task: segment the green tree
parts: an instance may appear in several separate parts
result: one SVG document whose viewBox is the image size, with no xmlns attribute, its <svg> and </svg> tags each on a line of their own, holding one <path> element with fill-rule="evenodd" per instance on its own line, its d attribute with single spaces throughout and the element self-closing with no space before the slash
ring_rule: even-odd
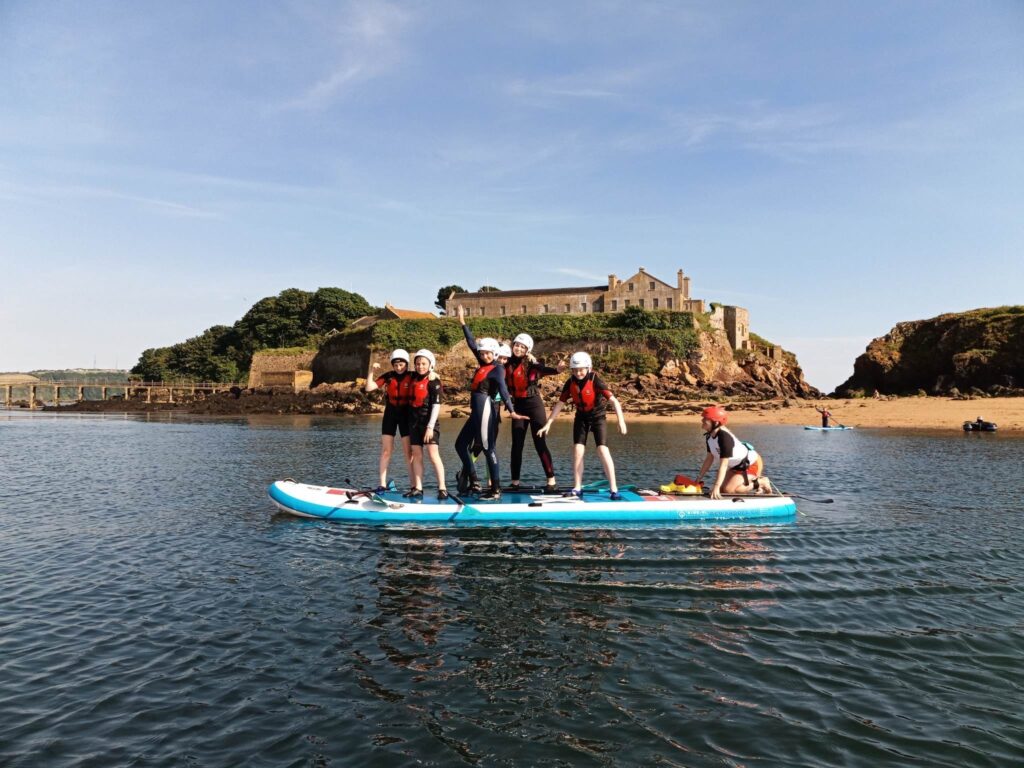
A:
<svg viewBox="0 0 1024 768">
<path fill-rule="evenodd" d="M 501 290 L 500 288 L 493 286 L 488 285 L 480 286 L 479 292 L 497 292 Z"/>
<path fill-rule="evenodd" d="M 305 327 L 307 332 L 313 334 L 343 329 L 353 320 L 373 313 L 375 309 L 361 295 L 338 288 L 320 288 L 311 297 L 307 311 Z"/>
<path fill-rule="evenodd" d="M 161 348 L 151 348 L 143 351 L 138 362 L 130 371 L 133 377 L 141 378 L 146 381 L 163 381 L 170 378 L 171 363 L 170 365 L 171 350 L 168 346 Z"/>
<path fill-rule="evenodd" d="M 450 285 L 439 288 L 434 305 L 444 314 L 446 301 L 452 293 L 464 293 L 467 291 L 462 286 L 456 285 Z"/>
</svg>

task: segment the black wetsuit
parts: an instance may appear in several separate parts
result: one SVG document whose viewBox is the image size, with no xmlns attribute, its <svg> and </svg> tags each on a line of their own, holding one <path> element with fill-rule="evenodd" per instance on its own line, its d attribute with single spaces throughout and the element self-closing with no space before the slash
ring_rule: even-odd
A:
<svg viewBox="0 0 1024 768">
<path fill-rule="evenodd" d="M 531 420 L 514 420 L 512 426 L 511 477 L 513 483 L 519 481 L 521 472 L 523 452 L 527 431 L 531 432 L 537 454 L 541 461 L 545 475 L 549 480 L 555 476 L 552 457 L 544 436 L 538 436 L 537 431 L 546 424 L 547 412 L 537 387 L 540 378 L 558 373 L 557 369 L 530 362 L 526 357 L 511 357 L 505 368 L 506 384 L 513 398 L 517 413 L 529 416 Z"/>
<path fill-rule="evenodd" d="M 435 406 L 440 406 L 442 389 L 440 379 L 430 373 L 422 375 L 414 373 L 411 378 L 409 412 L 409 422 L 410 444 L 414 446 L 423 446 L 425 434 L 430 422 Z M 435 444 L 439 443 L 440 431 L 435 417 L 431 440 Z"/>
<path fill-rule="evenodd" d="M 475 440 L 479 441 L 486 459 L 492 487 L 497 488 L 500 483 L 499 464 L 495 448 L 498 427 L 497 406 L 493 397 L 498 392 L 509 413 L 515 413 L 505 381 L 503 366 L 496 361 L 486 365 L 481 361 L 476 342 L 468 326 L 463 326 L 464 335 L 471 351 L 477 356 L 480 366 L 474 375 L 471 391 L 471 413 L 456 439 L 455 449 L 462 464 L 462 474 L 474 483 L 478 482 L 472 459 L 471 449 Z"/>
</svg>

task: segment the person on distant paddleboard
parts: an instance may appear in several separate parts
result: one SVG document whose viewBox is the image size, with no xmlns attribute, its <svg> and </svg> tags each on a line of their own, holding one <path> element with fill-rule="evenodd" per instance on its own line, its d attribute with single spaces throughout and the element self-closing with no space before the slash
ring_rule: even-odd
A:
<svg viewBox="0 0 1024 768">
<path fill-rule="evenodd" d="M 830 411 L 826 408 L 819 408 L 815 406 L 815 410 L 821 414 L 821 424 L 822 428 L 830 428 L 830 420 L 832 415 Z"/>
<path fill-rule="evenodd" d="M 467 344 L 480 363 L 471 381 L 470 416 L 456 439 L 455 448 L 462 464 L 459 490 L 480 493 L 481 489 L 474 467 L 471 451 L 474 441 L 478 440 L 486 459 L 490 478 L 490 486 L 486 493 L 481 494 L 481 498 L 500 499 L 501 495 L 499 467 L 495 444 L 498 426 L 498 406 L 494 400 L 494 395 L 499 394 L 512 419 L 529 419 L 516 413 L 505 382 L 504 369 L 497 360 L 498 342 L 493 338 L 482 338 L 478 343 L 465 321 L 464 308 L 460 305 L 458 309 L 458 316 Z"/>
<path fill-rule="evenodd" d="M 753 493 L 763 493 L 768 494 L 772 492 L 770 481 L 762 475 L 764 466 L 762 458 L 749 444 L 741 441 L 729 430 L 724 427 L 729 417 L 722 406 L 711 406 L 703 410 L 701 424 L 704 434 L 707 453 L 696 479 L 699 484 L 716 458 L 720 461 L 710 493 L 711 499 L 722 499 L 722 494 Z"/>
<path fill-rule="evenodd" d="M 382 439 L 379 463 L 379 486 L 375 491 L 379 493 L 387 490 L 387 477 L 389 464 L 392 456 L 396 432 L 401 436 L 404 455 L 411 482 L 415 488 L 412 472 L 408 417 L 409 389 L 411 378 L 409 370 L 409 353 L 403 349 L 397 349 L 392 352 L 390 359 L 393 370 L 378 376 L 373 375 L 380 367 L 379 363 L 374 363 L 366 380 L 365 391 L 369 393 L 381 388 L 385 388 L 385 407 L 382 423 Z"/>
<path fill-rule="evenodd" d="M 437 424 L 439 415 L 442 390 L 440 379 L 435 370 L 435 357 L 430 350 L 420 349 L 413 357 L 414 371 L 411 376 L 409 399 L 409 427 L 412 461 L 413 486 L 405 496 L 412 499 L 423 497 L 424 451 L 433 466 L 438 482 L 437 498 L 442 501 L 448 498 L 443 464 L 438 447 L 440 432 Z"/>
<path fill-rule="evenodd" d="M 552 457 L 544 436 L 537 433 L 547 421 L 547 412 L 536 384 L 542 377 L 559 373 L 558 369 L 542 365 L 532 356 L 533 340 L 529 334 L 521 333 L 514 338 L 511 348 L 511 356 L 505 366 L 506 384 L 513 398 L 516 411 L 530 418 L 512 423 L 511 475 L 511 490 L 519 489 L 523 453 L 528 427 L 532 434 L 534 445 L 547 479 L 545 492 L 554 492 L 557 488 Z"/>
<path fill-rule="evenodd" d="M 540 437 L 546 435 L 566 402 L 572 401 L 576 409 L 573 429 L 574 449 L 574 488 L 566 495 L 581 496 L 585 448 L 588 432 L 593 434 L 599 456 L 608 482 L 612 500 L 621 499 L 617 487 L 614 462 L 606 443 L 606 402 L 615 408 L 620 434 L 627 435 L 627 428 L 619 401 L 594 371 L 590 354 L 581 351 L 573 354 L 570 359 L 571 377 L 566 381 L 559 399 L 544 426 L 537 433 Z"/>
</svg>

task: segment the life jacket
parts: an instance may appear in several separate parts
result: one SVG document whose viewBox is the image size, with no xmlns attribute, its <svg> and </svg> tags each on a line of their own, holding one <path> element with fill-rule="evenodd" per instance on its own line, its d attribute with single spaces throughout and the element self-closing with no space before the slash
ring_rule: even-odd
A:
<svg viewBox="0 0 1024 768">
<path fill-rule="evenodd" d="M 396 375 L 390 376 L 387 385 L 387 401 L 389 405 L 399 407 L 408 404 L 410 387 L 411 382 L 409 374 L 404 374 L 400 376 Z"/>
<path fill-rule="evenodd" d="M 471 388 L 472 393 L 480 390 L 486 380 L 488 375 L 495 367 L 494 363 L 480 366 L 476 372 L 472 381 Z"/>
<path fill-rule="evenodd" d="M 570 384 L 570 396 L 578 412 L 587 413 L 592 412 L 599 403 L 599 394 L 594 385 L 594 376 L 591 371 L 584 379 L 581 387 L 577 378 L 572 378 Z"/>
<path fill-rule="evenodd" d="M 430 395 L 429 389 L 430 377 L 430 373 L 418 379 L 413 379 L 410 386 L 410 404 L 413 409 L 418 409 L 422 408 L 429 403 Z"/>
<path fill-rule="evenodd" d="M 506 382 L 511 394 L 514 399 L 522 399 L 530 396 L 532 383 L 530 380 L 530 365 L 528 360 L 523 359 L 517 365 L 506 367 Z"/>
<path fill-rule="evenodd" d="M 723 427 L 719 427 L 719 432 L 724 431 L 731 436 L 736 443 L 743 446 L 746 450 L 746 454 L 742 460 L 737 464 L 728 468 L 742 474 L 744 485 L 751 485 L 749 474 L 749 468 L 759 461 L 761 462 L 761 470 L 763 473 L 763 460 L 752 444 L 746 441 L 741 441 L 730 431 Z M 713 439 L 717 442 L 717 435 L 713 438 L 708 432 L 705 436 L 710 450 L 710 441 Z M 760 488 L 758 476 L 753 479 L 753 486 L 756 491 Z"/>
</svg>

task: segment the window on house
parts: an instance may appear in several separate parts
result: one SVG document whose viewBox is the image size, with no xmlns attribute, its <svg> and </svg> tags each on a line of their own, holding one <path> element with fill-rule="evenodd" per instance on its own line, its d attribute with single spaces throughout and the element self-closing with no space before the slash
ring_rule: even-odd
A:
<svg viewBox="0 0 1024 768">
<path fill-rule="evenodd" d="M 640 298 L 638 303 L 641 308 L 644 308 L 645 306 L 645 299 Z"/>
<path fill-rule="evenodd" d="M 502 305 L 500 309 L 501 316 L 505 316 L 507 314 L 507 310 L 506 306 Z"/>
<path fill-rule="evenodd" d="M 565 306 L 565 313 L 571 313 L 571 305 L 567 303 L 567 304 L 563 305 Z"/>
<path fill-rule="evenodd" d="M 649 290 L 651 290 L 651 291 L 655 290 L 655 283 L 654 281 L 650 281 L 649 284 Z"/>
<path fill-rule="evenodd" d="M 549 306 L 548 304 L 544 304 L 543 307 L 543 313 L 545 314 L 549 313 Z"/>
<path fill-rule="evenodd" d="M 672 309 L 672 299 L 673 298 L 669 297 L 666 300 L 666 308 L 670 310 Z"/>
<path fill-rule="evenodd" d="M 653 301 L 653 308 L 658 310 L 659 306 L 659 298 L 654 298 Z"/>
<path fill-rule="evenodd" d="M 486 310 L 485 307 L 481 306 L 480 309 L 480 316 L 484 316 L 486 314 Z"/>
<path fill-rule="evenodd" d="M 583 314 L 587 312 L 587 303 L 583 301 L 580 305 L 580 310 Z"/>
<path fill-rule="evenodd" d="M 634 292 L 634 283 L 630 282 L 632 283 L 628 283 L 628 291 L 632 292 L 633 290 Z"/>
<path fill-rule="evenodd" d="M 626 308 L 630 307 L 631 303 L 629 299 L 625 299 L 627 300 L 624 300 L 624 308 Z"/>
<path fill-rule="evenodd" d="M 618 308 L 618 300 L 613 299 L 611 303 L 612 305 L 612 311 L 616 311 Z"/>
<path fill-rule="evenodd" d="M 527 314 L 527 305 L 521 305 L 521 314 Z"/>
</svg>

